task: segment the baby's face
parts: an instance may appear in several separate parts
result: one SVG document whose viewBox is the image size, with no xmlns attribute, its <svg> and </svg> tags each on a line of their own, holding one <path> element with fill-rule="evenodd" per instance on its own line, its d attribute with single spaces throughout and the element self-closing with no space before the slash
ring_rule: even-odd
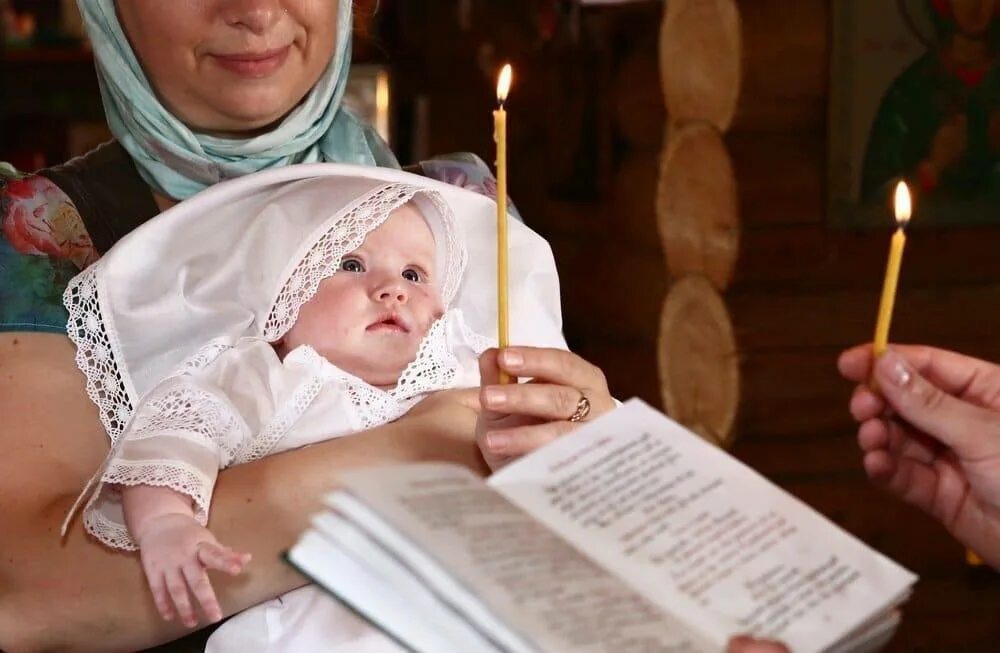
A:
<svg viewBox="0 0 1000 653">
<path fill-rule="evenodd" d="M 414 359 L 420 343 L 431 325 L 444 312 L 436 266 L 436 246 L 431 230 L 416 208 L 407 203 L 395 211 L 376 229 L 370 232 L 361 247 L 343 257 L 340 270 L 322 282 L 316 294 L 301 308 L 297 321 L 285 336 L 279 349 L 282 355 L 300 345 L 308 344 L 332 363 L 375 386 L 388 387 L 395 385 L 404 368 Z"/>
</svg>

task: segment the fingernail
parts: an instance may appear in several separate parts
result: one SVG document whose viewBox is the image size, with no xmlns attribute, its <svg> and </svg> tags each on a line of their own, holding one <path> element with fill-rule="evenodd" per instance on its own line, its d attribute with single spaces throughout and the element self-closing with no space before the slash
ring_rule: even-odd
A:
<svg viewBox="0 0 1000 653">
<path fill-rule="evenodd" d="M 502 362 L 505 367 L 513 369 L 522 366 L 524 361 L 523 356 L 518 352 L 510 350 L 504 350 L 501 355 Z"/>
<path fill-rule="evenodd" d="M 490 387 L 485 389 L 484 393 L 487 406 L 493 408 L 499 407 L 506 403 L 506 393 L 501 389 L 493 387 Z"/>
<path fill-rule="evenodd" d="M 902 358 L 890 349 L 885 352 L 880 363 L 880 367 L 885 370 L 889 381 L 895 385 L 902 388 L 906 387 L 912 379 L 912 374 L 908 366 Z"/>
<path fill-rule="evenodd" d="M 490 450 L 496 453 L 502 452 L 506 449 L 510 442 L 510 436 L 502 433 L 487 434 L 487 445 Z"/>
</svg>

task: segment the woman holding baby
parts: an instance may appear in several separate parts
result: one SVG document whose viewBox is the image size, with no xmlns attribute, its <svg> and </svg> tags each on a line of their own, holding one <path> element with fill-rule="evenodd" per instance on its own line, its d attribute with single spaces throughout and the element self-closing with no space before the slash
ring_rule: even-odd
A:
<svg viewBox="0 0 1000 653">
<path fill-rule="evenodd" d="M 351 2 L 323 0 L 80 0 L 98 68 L 106 114 L 116 140 L 74 161 L 27 176 L 0 165 L 0 412 L 4 417 L 0 430 L 0 552 L 0 650 L 126 650 L 150 647 L 186 634 L 190 626 L 159 618 L 138 558 L 115 553 L 75 528 L 60 542 L 58 527 L 86 482 L 106 457 L 111 443 L 76 363 L 61 297 L 70 278 L 93 264 L 120 239 L 161 212 L 219 182 L 297 163 L 330 162 L 396 167 L 396 160 L 374 132 L 340 106 L 350 63 Z M 450 390 L 430 395 L 398 419 L 347 438 L 333 439 L 227 468 L 218 474 L 209 527 L 225 542 L 252 556 L 253 562 L 240 576 L 213 578 L 222 614 L 231 615 L 302 585 L 304 580 L 278 559 L 319 506 L 321 496 L 337 484 L 337 471 L 362 466 L 431 460 L 451 460 L 485 472 L 570 431 L 578 423 L 615 407 L 600 369 L 560 347 L 521 347 L 485 351 L 479 361 L 482 389 Z M 770 644 L 738 640 L 732 650 L 767 651 Z M 499 370 L 535 383 L 498 385 Z"/>
<path fill-rule="evenodd" d="M 4 416 L 0 437 L 5 453 L 0 464 L 0 551 L 0 650 L 145 648 L 186 633 L 183 624 L 162 621 L 149 597 L 138 559 L 110 552 L 76 528 L 60 543 L 58 525 L 87 480 L 105 457 L 110 444 L 75 363 L 60 297 L 69 277 L 91 264 L 134 227 L 217 182 L 286 164 L 327 161 L 395 167 L 395 159 L 374 133 L 340 106 L 349 66 L 351 4 L 324 0 L 118 0 L 89 0 L 80 3 L 97 60 L 107 117 L 117 140 L 84 157 L 29 177 L 3 169 L 0 250 L 0 408 Z M 454 391 L 433 396 L 395 421 L 360 434 L 276 455 L 221 471 L 214 498 L 211 526 L 221 539 L 251 554 L 254 561 L 244 574 L 215 582 L 223 613 L 230 615 L 304 583 L 278 556 L 298 535 L 325 492 L 336 484 L 337 469 L 422 460 L 453 460 L 486 472 L 476 440 L 477 432 L 492 460 L 515 456 L 571 429 L 569 420 L 584 395 L 593 417 L 614 407 L 600 370 L 565 350 L 515 347 L 485 358 L 488 379 L 500 365 L 515 376 L 535 378 L 539 383 L 489 390 L 488 412 L 480 413 L 477 391 Z"/>
</svg>

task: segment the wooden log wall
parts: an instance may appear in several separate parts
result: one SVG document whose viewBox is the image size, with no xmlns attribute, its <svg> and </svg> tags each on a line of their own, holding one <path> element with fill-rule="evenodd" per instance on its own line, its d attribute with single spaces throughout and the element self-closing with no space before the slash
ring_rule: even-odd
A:
<svg viewBox="0 0 1000 653">
<path fill-rule="evenodd" d="M 731 446 L 739 397 L 739 367 L 730 316 L 720 295 L 730 284 L 738 253 L 739 229 L 734 173 L 723 138 L 736 110 L 740 84 L 741 41 L 739 15 L 734 0 L 673 0 L 665 6 L 659 41 L 660 79 L 668 117 L 655 204 L 657 223 L 672 284 L 662 307 L 658 340 L 658 363 L 663 409 L 679 422 L 716 444 Z"/>
</svg>

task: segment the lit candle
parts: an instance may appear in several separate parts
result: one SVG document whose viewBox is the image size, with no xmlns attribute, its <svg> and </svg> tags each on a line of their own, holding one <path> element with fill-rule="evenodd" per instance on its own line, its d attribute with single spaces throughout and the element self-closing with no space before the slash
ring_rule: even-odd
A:
<svg viewBox="0 0 1000 653">
<path fill-rule="evenodd" d="M 505 64 L 501 71 L 497 88 L 498 109 L 494 113 L 494 139 L 497 147 L 496 164 L 497 190 L 497 291 L 498 311 L 498 342 L 501 349 L 507 347 L 509 343 L 508 287 L 507 200 L 506 139 L 506 113 L 504 106 L 512 82 L 512 70 L 510 64 Z M 502 370 L 500 376 L 500 383 L 511 383 L 511 378 Z"/>
<path fill-rule="evenodd" d="M 911 201 L 909 192 L 905 182 L 900 181 L 896 187 L 894 201 L 894 211 L 897 224 L 897 228 L 891 240 L 890 250 L 879 308 L 875 332 L 873 347 L 875 355 L 879 356 L 884 353 L 887 347 L 890 326 L 904 247 L 906 241 L 905 228 L 911 216 Z"/>
</svg>

